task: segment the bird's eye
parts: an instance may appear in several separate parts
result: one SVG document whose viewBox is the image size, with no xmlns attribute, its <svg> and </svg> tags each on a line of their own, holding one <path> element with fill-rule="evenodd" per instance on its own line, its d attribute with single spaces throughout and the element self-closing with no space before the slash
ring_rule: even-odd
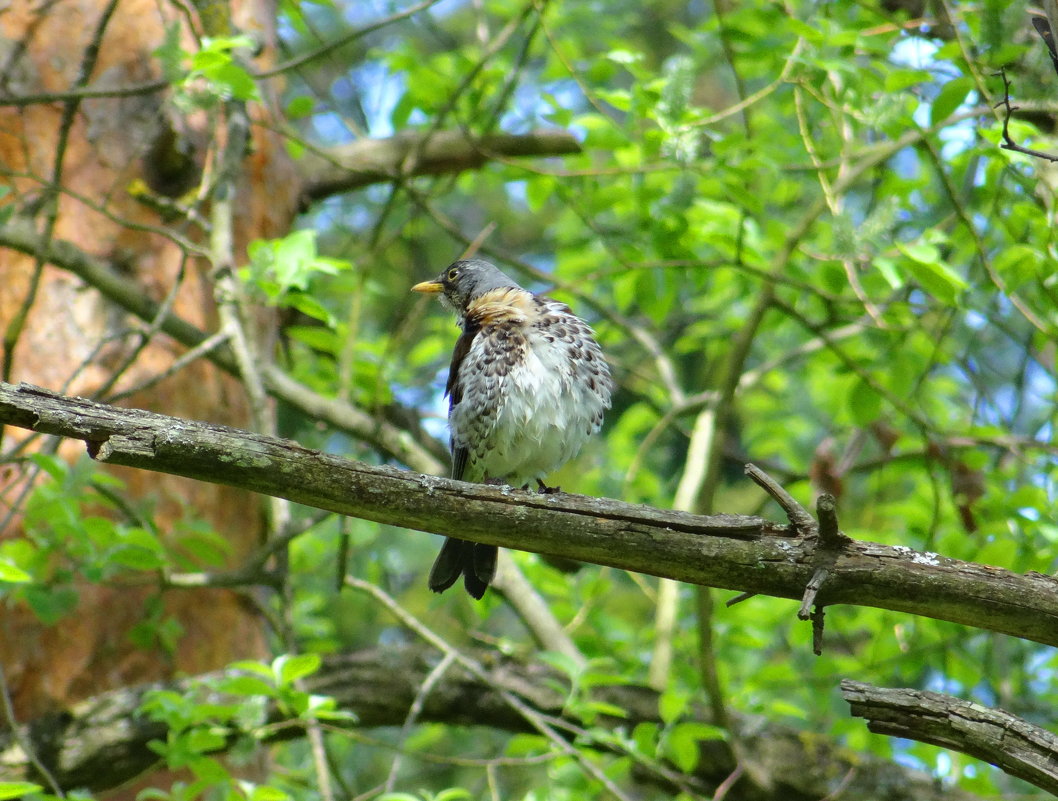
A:
<svg viewBox="0 0 1058 801">
<path fill-rule="evenodd" d="M 455 281 L 458 276 L 458 269 L 452 269 L 448 271 L 447 277 L 449 281 Z"/>
</svg>

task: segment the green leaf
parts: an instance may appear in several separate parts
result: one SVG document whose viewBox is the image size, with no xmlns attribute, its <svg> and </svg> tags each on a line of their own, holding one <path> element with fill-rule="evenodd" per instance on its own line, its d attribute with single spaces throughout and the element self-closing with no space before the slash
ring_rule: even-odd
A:
<svg viewBox="0 0 1058 801">
<path fill-rule="evenodd" d="M 251 697 L 258 696 L 274 697 L 276 693 L 275 687 L 270 683 L 254 676 L 236 676 L 222 679 L 217 684 L 217 688 L 220 692 Z"/>
<path fill-rule="evenodd" d="M 0 559 L 0 582 L 17 583 L 27 583 L 33 580 L 33 576 L 21 568 L 4 559 Z"/>
<path fill-rule="evenodd" d="M 44 788 L 39 785 L 27 782 L 0 782 L 0 801 L 18 798 L 31 794 L 43 792 Z"/>
<path fill-rule="evenodd" d="M 302 292 L 292 292 L 287 300 L 287 305 L 301 312 L 310 318 L 318 320 L 332 327 L 336 324 L 335 318 L 327 308 L 310 295 Z"/>
<path fill-rule="evenodd" d="M 314 111 L 316 102 L 315 98 L 310 95 L 300 95 L 291 99 L 287 105 L 286 110 L 286 116 L 292 120 L 299 119 L 311 115 Z"/>
<path fill-rule="evenodd" d="M 53 625 L 75 609 L 79 598 L 77 591 L 70 586 L 42 587 L 28 585 L 21 592 L 35 615 L 44 623 L 48 625 Z"/>
<path fill-rule="evenodd" d="M 292 796 L 278 788 L 267 785 L 259 785 L 254 787 L 249 795 L 250 801 L 286 801 Z"/>
<path fill-rule="evenodd" d="M 881 413 L 882 399 L 876 391 L 872 389 L 866 381 L 861 378 L 853 383 L 848 394 L 847 404 L 851 419 L 857 426 L 865 427 L 877 420 Z"/>
<path fill-rule="evenodd" d="M 464 788 L 445 788 L 435 795 L 433 801 L 460 801 L 473 798 L 472 794 Z"/>
<path fill-rule="evenodd" d="M 658 701 L 659 715 L 666 724 L 671 724 L 683 715 L 689 704 L 691 694 L 685 690 L 670 687 L 661 694 Z"/>
<path fill-rule="evenodd" d="M 70 470 L 69 466 L 61 459 L 57 456 L 41 453 L 34 453 L 29 456 L 29 460 L 46 472 L 54 481 L 62 481 L 69 474 Z"/>
<path fill-rule="evenodd" d="M 224 733 L 217 727 L 209 728 L 195 728 L 188 732 L 187 739 L 188 748 L 197 753 L 207 753 L 219 750 L 224 747 L 227 739 Z"/>
<path fill-rule="evenodd" d="M 296 680 L 310 675 L 318 670 L 321 664 L 321 657 L 314 653 L 295 655 L 281 655 L 272 662 L 272 671 L 278 686 L 291 686 Z"/>
<path fill-rule="evenodd" d="M 928 71 L 915 69 L 899 69 L 893 71 L 886 75 L 884 85 L 885 92 L 893 93 L 903 91 L 913 86 L 931 81 L 933 77 Z"/>
<path fill-rule="evenodd" d="M 1035 248 L 1024 244 L 1013 244 L 1004 250 L 995 258 L 993 266 L 995 270 L 1003 279 L 1009 291 L 1015 291 L 1044 273 L 1045 255 Z"/>
<path fill-rule="evenodd" d="M 924 289 L 938 300 L 948 305 L 956 305 L 959 293 L 968 287 L 967 282 L 946 264 L 941 259 L 938 249 L 932 244 L 899 244 L 898 248 L 910 259 L 904 262 L 909 272 Z"/>
<path fill-rule="evenodd" d="M 791 16 L 786 20 L 790 33 L 796 36 L 803 38 L 807 41 L 813 43 L 818 43 L 824 40 L 825 36 L 823 32 L 816 27 L 810 25 L 795 17 Z"/>
<path fill-rule="evenodd" d="M 873 260 L 873 265 L 887 282 L 892 289 L 899 289 L 904 285 L 904 281 L 900 275 L 893 259 L 880 256 Z"/>
<path fill-rule="evenodd" d="M 583 665 L 567 655 L 554 651 L 548 651 L 539 653 L 538 658 L 575 682 L 578 676 L 582 674 L 585 669 Z"/>
<path fill-rule="evenodd" d="M 260 662 L 249 660 L 241 660 L 228 665 L 229 669 L 251 672 L 270 680 L 274 679 L 274 673 L 272 668 Z"/>
<path fill-rule="evenodd" d="M 163 77 L 171 84 L 175 84 L 182 80 L 186 73 L 183 62 L 190 55 L 180 46 L 181 36 L 181 26 L 179 22 L 174 21 L 166 25 L 163 44 L 154 50 L 153 54 L 161 63 Z"/>
<path fill-rule="evenodd" d="M 166 565 L 166 560 L 157 553 L 149 549 L 133 544 L 123 544 L 114 548 L 109 552 L 108 561 L 113 564 L 136 570 L 156 570 Z"/>
<path fill-rule="evenodd" d="M 299 342 L 311 348 L 325 353 L 336 354 L 340 348 L 340 342 L 336 332 L 332 329 L 317 325 L 300 325 L 287 327 L 285 331 L 292 341 Z"/>
<path fill-rule="evenodd" d="M 975 86 L 972 77 L 964 76 L 952 80 L 944 85 L 932 103 L 930 114 L 931 126 L 935 126 L 950 116 L 965 100 L 969 91 Z"/>
<path fill-rule="evenodd" d="M 631 108 L 632 101 L 629 91 L 618 89 L 599 89 L 596 94 L 603 100 L 618 110 L 628 112 Z"/>
<path fill-rule="evenodd" d="M 699 743 L 704 740 L 723 740 L 727 733 L 718 727 L 703 723 L 693 722 L 675 724 L 665 734 L 664 754 L 669 758 L 685 773 L 692 773 L 700 760 L 700 748 Z"/>
</svg>

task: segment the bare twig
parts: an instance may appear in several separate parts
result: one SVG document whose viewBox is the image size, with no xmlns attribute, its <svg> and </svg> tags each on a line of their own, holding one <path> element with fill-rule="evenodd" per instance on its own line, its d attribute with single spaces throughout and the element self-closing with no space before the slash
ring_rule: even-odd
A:
<svg viewBox="0 0 1058 801">
<path fill-rule="evenodd" d="M 55 795 L 61 798 L 66 798 L 65 794 L 60 784 L 49 769 L 40 759 L 33 744 L 25 735 L 25 730 L 20 726 L 15 714 L 2 662 L 0 665 L 0 708 L 4 722 L 9 730 L 13 733 L 19 748 Z"/>
<path fill-rule="evenodd" d="M 820 547 L 827 548 L 840 548 L 849 541 L 839 530 L 836 509 L 836 499 L 831 493 L 822 493 L 817 500 L 817 511 L 819 540 Z"/>
<path fill-rule="evenodd" d="M 1013 112 L 1020 107 L 1011 105 L 1009 92 L 1011 84 L 1004 69 L 997 73 L 1003 80 L 1004 92 L 1002 100 L 996 105 L 1002 105 L 1005 111 L 1003 122 L 1002 134 L 1003 140 L 1000 144 L 1001 148 L 1049 161 L 1054 162 L 1058 161 L 1058 155 L 1048 153 L 1021 146 L 1015 142 L 1009 132 L 1009 123 Z"/>
<path fill-rule="evenodd" d="M 809 512 L 799 503 L 780 485 L 766 473 L 754 464 L 746 464 L 744 471 L 746 475 L 763 489 L 776 501 L 786 514 L 795 535 L 804 536 L 816 530 L 816 523 Z"/>
<path fill-rule="evenodd" d="M 444 655 L 440 662 L 434 667 L 421 684 L 409 709 L 398 738 L 397 749 L 384 786 L 384 792 L 388 793 L 393 791 L 400 768 L 402 755 L 400 750 L 422 712 L 426 699 L 443 676 L 456 661 L 456 655 L 453 650 Z"/>
<path fill-rule="evenodd" d="M 797 614 L 798 618 L 802 620 L 809 620 L 812 616 L 809 610 L 815 602 L 816 595 L 825 582 L 829 574 L 828 568 L 822 567 L 817 567 L 814 572 L 806 587 L 799 610 Z"/>
<path fill-rule="evenodd" d="M 45 219 L 41 237 L 46 244 L 50 242 L 57 223 L 59 188 L 62 184 L 65 157 L 70 134 L 80 103 L 80 99 L 69 99 L 64 104 L 57 135 L 50 184 L 46 187 L 43 205 Z M 21 335 L 38 292 L 45 262 L 44 255 L 37 253 L 34 270 L 23 302 L 4 330 L 3 341 L 3 360 L 0 366 L 0 379 L 6 381 L 10 379 L 13 363 L 15 347 Z M 118 0 L 110 0 L 103 10 L 92 36 L 84 50 L 75 83 L 75 87 L 83 87 L 88 83 L 95 68 L 103 36 L 116 8 Z"/>
</svg>

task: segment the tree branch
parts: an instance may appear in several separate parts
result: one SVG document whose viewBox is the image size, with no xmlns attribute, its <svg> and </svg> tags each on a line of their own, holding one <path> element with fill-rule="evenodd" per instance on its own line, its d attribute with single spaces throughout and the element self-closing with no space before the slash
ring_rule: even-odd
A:
<svg viewBox="0 0 1058 801">
<path fill-rule="evenodd" d="M 484 726 L 514 732 L 531 732 L 530 725 L 503 700 L 502 693 L 512 693 L 565 730 L 582 731 L 582 723 L 568 713 L 563 677 L 542 663 L 528 664 L 487 652 L 469 654 L 490 667 L 486 682 L 476 679 L 455 665 L 436 680 L 429 694 L 419 691 L 437 664 L 436 650 L 423 646 L 396 646 L 325 656 L 320 670 L 305 681 L 305 691 L 334 698 L 338 708 L 355 714 L 357 728 L 400 726 L 418 698 L 417 721 Z M 884 786 L 888 801 L 970 801 L 977 797 L 942 787 L 928 776 L 881 759 L 822 744 L 789 727 L 744 721 L 745 737 L 740 737 L 738 760 L 726 740 L 706 740 L 700 744 L 704 752 L 693 780 L 706 796 L 734 771 L 739 760 L 750 760 L 754 767 L 727 794 L 728 801 L 826 797 L 842 777 L 850 777 L 844 788 L 848 798 L 875 798 Z M 166 740 L 167 726 L 138 712 L 150 690 L 169 690 L 190 698 L 201 692 L 220 704 L 225 699 L 207 688 L 240 673 L 228 670 L 169 682 L 110 691 L 23 726 L 19 734 L 31 741 L 63 787 L 78 787 L 97 792 L 118 786 L 158 764 L 158 757 L 147 745 L 152 740 Z M 641 722 L 659 723 L 657 692 L 638 685 L 597 686 L 592 692 L 594 699 L 624 709 L 627 716 L 619 720 L 602 718 L 595 725 L 633 726 Z M 0 731 L 0 781 L 34 781 L 38 778 L 11 731 Z M 303 725 L 287 725 L 274 706 L 266 713 L 272 741 L 304 736 Z M 708 723 L 706 711 L 690 709 L 689 716 Z M 229 729 L 228 744 L 235 742 L 240 732 Z M 665 771 L 643 780 L 664 781 Z"/>
<path fill-rule="evenodd" d="M 489 160 L 506 157 L 553 156 L 579 153 L 582 149 L 573 135 L 563 130 L 540 130 L 525 134 L 491 134 L 475 138 L 458 129 L 433 133 L 407 132 L 380 139 L 363 139 L 325 151 L 307 152 L 299 166 L 304 182 L 301 198 L 303 206 L 332 195 L 401 177 L 457 172 L 479 168 Z"/>
<path fill-rule="evenodd" d="M 506 547 L 550 554 L 709 586 L 800 599 L 813 571 L 813 544 L 788 536 L 786 525 L 757 517 L 732 515 L 702 516 L 570 494 L 542 495 L 501 487 L 470 484 L 386 467 L 377 467 L 302 448 L 291 442 L 224 427 L 66 397 L 33 386 L 0 384 L 0 422 L 87 442 L 90 455 L 99 461 L 175 474 L 264 493 L 354 517 Z M 1000 632 L 1049 645 L 1058 645 L 1058 579 L 1035 573 L 1021 574 L 897 546 L 850 541 L 837 557 L 816 602 L 822 605 L 851 604 L 890 609 Z"/>
<path fill-rule="evenodd" d="M 944 694 L 924 690 L 883 688 L 845 679 L 841 684 L 842 694 L 851 707 L 852 714 L 867 719 L 869 730 L 876 733 L 915 740 L 955 750 L 994 764 L 1007 773 L 1022 779 L 1054 795 L 1058 795 L 1058 736 L 1033 725 L 1002 710 L 989 708 Z"/>
</svg>

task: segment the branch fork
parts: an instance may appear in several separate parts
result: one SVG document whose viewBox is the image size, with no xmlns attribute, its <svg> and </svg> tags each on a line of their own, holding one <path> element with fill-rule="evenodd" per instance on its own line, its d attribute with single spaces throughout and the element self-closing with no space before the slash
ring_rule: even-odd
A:
<svg viewBox="0 0 1058 801">
<path fill-rule="evenodd" d="M 834 564 L 844 549 L 852 540 L 840 531 L 836 509 L 836 499 L 832 494 L 824 493 L 817 500 L 817 517 L 813 518 L 811 514 L 769 475 L 754 464 L 746 464 L 745 473 L 777 502 L 786 514 L 790 524 L 791 535 L 803 538 L 809 548 L 813 573 L 805 587 L 798 615 L 800 620 L 811 620 L 813 625 L 813 650 L 816 655 L 821 655 L 825 604 L 816 603 L 817 595 L 824 585 Z"/>
</svg>

